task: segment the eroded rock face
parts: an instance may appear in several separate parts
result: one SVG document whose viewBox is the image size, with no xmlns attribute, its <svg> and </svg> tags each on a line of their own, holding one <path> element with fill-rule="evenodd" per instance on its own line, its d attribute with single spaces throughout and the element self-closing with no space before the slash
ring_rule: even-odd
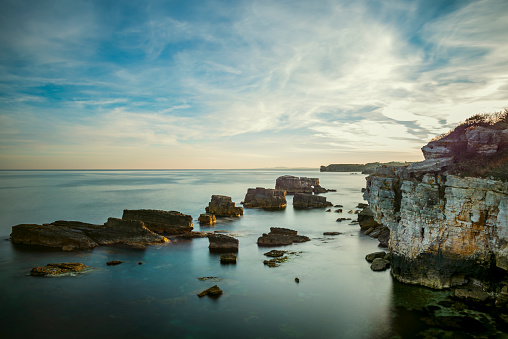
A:
<svg viewBox="0 0 508 339">
<path fill-rule="evenodd" d="M 328 190 L 320 186 L 318 178 L 297 177 L 289 175 L 285 175 L 277 178 L 276 183 L 275 189 L 284 190 L 291 195 L 297 193 L 326 193 Z"/>
<path fill-rule="evenodd" d="M 209 247 L 210 251 L 223 251 L 238 252 L 239 240 L 233 237 L 227 235 L 221 234 L 208 234 L 207 236 L 209 240 Z"/>
<path fill-rule="evenodd" d="M 290 245 L 296 243 L 310 241 L 310 238 L 306 236 L 298 235 L 297 231 L 285 228 L 271 227 L 270 232 L 259 237 L 257 241 L 258 245 L 263 246 L 277 246 Z"/>
<path fill-rule="evenodd" d="M 110 217 L 104 225 L 97 225 L 74 221 L 56 221 L 50 224 L 39 225 L 29 224 L 23 224 L 12 227 L 11 240 L 14 243 L 37 245 L 49 247 L 59 248 L 67 251 L 81 249 L 90 249 L 102 245 L 116 245 L 118 244 L 136 247 L 144 247 L 148 245 L 168 242 L 168 239 L 151 231 L 144 226 L 143 222 L 135 220 L 124 220 Z"/>
<path fill-rule="evenodd" d="M 233 203 L 231 197 L 220 195 L 212 195 L 211 200 L 209 203 L 208 207 L 205 208 L 206 212 L 210 214 L 214 214 L 216 216 L 242 216 L 244 211 L 242 207 L 236 207 L 234 201 Z"/>
<path fill-rule="evenodd" d="M 327 202 L 326 197 L 322 196 L 315 195 L 303 193 L 295 193 L 293 200 L 293 207 L 298 209 L 319 208 L 330 207 L 334 205 L 330 202 Z"/>
<path fill-rule="evenodd" d="M 253 208 L 276 209 L 282 209 L 286 208 L 287 204 L 286 197 L 286 191 L 278 189 L 267 189 L 259 187 L 255 188 L 249 188 L 245 197 L 244 202 L 244 208 Z"/>
<path fill-rule="evenodd" d="M 192 216 L 181 213 L 177 211 L 167 211 L 157 210 L 142 209 L 138 210 L 124 210 L 123 213 L 122 219 L 127 220 L 141 220 L 147 228 L 156 233 L 163 234 L 180 234 L 190 232 L 193 230 Z"/>
<path fill-rule="evenodd" d="M 367 178 L 367 189 L 364 195 L 374 213 L 375 220 L 390 229 L 389 248 L 392 254 L 391 261 L 393 276 L 403 282 L 422 285 L 435 288 L 443 288 L 464 284 L 469 278 L 486 279 L 492 274 L 492 263 L 505 270 L 508 268 L 508 183 L 488 179 L 474 178 L 462 178 L 444 173 L 426 173 L 408 172 L 406 167 L 383 170 L 383 175 L 373 174 Z"/>
</svg>

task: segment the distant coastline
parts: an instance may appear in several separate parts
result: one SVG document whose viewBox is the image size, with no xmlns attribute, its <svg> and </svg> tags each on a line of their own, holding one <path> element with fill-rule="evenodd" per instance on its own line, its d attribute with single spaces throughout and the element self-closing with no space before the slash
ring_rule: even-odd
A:
<svg viewBox="0 0 508 339">
<path fill-rule="evenodd" d="M 386 162 L 388 163 L 372 162 L 374 163 L 358 164 L 331 164 L 327 166 L 320 166 L 320 172 L 360 172 L 364 174 L 369 174 L 374 173 L 375 169 L 380 165 L 401 166 L 406 166 L 411 164 L 414 162 Z"/>
</svg>

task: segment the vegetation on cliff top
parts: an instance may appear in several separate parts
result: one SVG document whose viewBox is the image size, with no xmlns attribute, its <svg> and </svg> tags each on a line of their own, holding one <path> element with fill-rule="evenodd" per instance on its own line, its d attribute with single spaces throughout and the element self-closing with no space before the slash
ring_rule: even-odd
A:
<svg viewBox="0 0 508 339">
<path fill-rule="evenodd" d="M 466 138 L 466 131 L 476 127 L 483 127 L 494 130 L 508 130 L 508 108 L 503 111 L 489 113 L 477 114 L 472 116 L 459 125 L 454 129 L 433 139 L 432 141 L 445 140 L 457 140 L 450 148 L 450 153 L 454 160 L 453 165 L 447 169 L 450 173 L 462 176 L 483 177 L 491 177 L 498 180 L 508 181 L 508 142 L 505 140 L 499 143 L 497 151 L 491 155 L 480 154 L 468 148 Z"/>
</svg>

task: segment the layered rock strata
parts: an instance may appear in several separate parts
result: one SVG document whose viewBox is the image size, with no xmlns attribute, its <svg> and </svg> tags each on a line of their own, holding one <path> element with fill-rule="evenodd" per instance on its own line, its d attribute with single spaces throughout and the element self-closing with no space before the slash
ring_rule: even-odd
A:
<svg viewBox="0 0 508 339">
<path fill-rule="evenodd" d="M 142 221 L 147 228 L 156 233 L 163 234 L 181 234 L 193 231 L 192 217 L 181 213 L 177 211 L 168 211 L 144 209 L 140 209 L 138 210 L 124 210 L 123 213 L 122 219 L 127 220 L 137 220 Z"/>
<path fill-rule="evenodd" d="M 259 187 L 255 188 L 249 188 L 246 194 L 243 204 L 245 208 L 252 208 L 275 209 L 282 209 L 286 208 L 287 204 L 286 195 L 286 191 L 278 189 L 269 189 Z"/>
<path fill-rule="evenodd" d="M 110 217 L 104 225 L 97 225 L 74 221 L 56 221 L 50 224 L 37 225 L 35 224 L 22 224 L 12 227 L 11 240 L 14 243 L 36 245 L 57 248 L 67 251 L 79 249 L 90 249 L 102 245 L 126 245 L 136 247 L 144 247 L 148 245 L 168 242 L 168 239 L 151 231 L 144 226 L 143 222 L 135 220 L 124 220 Z"/>
<path fill-rule="evenodd" d="M 205 209 L 208 214 L 213 214 L 216 216 L 221 216 L 225 217 L 230 216 L 242 216 L 244 211 L 242 207 L 236 207 L 234 202 L 232 202 L 232 198 L 227 196 L 219 195 L 212 195 L 211 200 L 208 205 Z"/>
<path fill-rule="evenodd" d="M 325 198 L 327 197 L 315 195 L 303 193 L 295 193 L 293 200 L 293 207 L 297 209 L 320 208 L 330 207 L 334 205 Z"/>
<path fill-rule="evenodd" d="M 297 177 L 289 175 L 285 175 L 277 178 L 276 183 L 275 189 L 284 190 L 291 195 L 297 193 L 324 193 L 328 192 L 328 190 L 320 186 L 318 178 Z"/>
<path fill-rule="evenodd" d="M 257 243 L 260 246 L 279 246 L 290 245 L 294 243 L 298 243 L 303 242 L 310 241 L 310 238 L 306 236 L 298 235 L 296 230 L 286 229 L 288 228 L 271 227 L 269 234 L 264 234 L 258 238 Z"/>
<path fill-rule="evenodd" d="M 364 195 L 374 213 L 376 222 L 383 224 L 390 229 L 389 248 L 391 252 L 391 268 L 393 276 L 403 282 L 422 285 L 434 288 L 444 288 L 464 284 L 473 279 L 488 281 L 505 276 L 508 268 L 508 183 L 489 179 L 475 178 L 461 178 L 439 170 L 422 173 L 410 167 L 380 167 L 378 171 L 367 178 L 367 189 Z"/>
<path fill-rule="evenodd" d="M 239 240 L 233 237 L 227 235 L 221 234 L 209 234 L 207 235 L 209 242 L 209 251 L 220 251 L 237 252 L 239 245 Z"/>
</svg>

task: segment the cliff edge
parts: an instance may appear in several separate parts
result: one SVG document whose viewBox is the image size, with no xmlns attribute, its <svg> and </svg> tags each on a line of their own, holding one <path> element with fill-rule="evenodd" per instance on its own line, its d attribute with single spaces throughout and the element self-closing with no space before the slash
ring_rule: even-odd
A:
<svg viewBox="0 0 508 339">
<path fill-rule="evenodd" d="M 498 118 L 487 121 L 476 116 L 471 118 L 451 132 L 431 142 L 422 148 L 425 160 L 408 166 L 379 166 L 374 173 L 368 176 L 364 199 L 368 201 L 376 221 L 390 228 L 389 248 L 391 255 L 391 273 L 399 281 L 438 289 L 461 285 L 472 286 L 495 297 L 508 291 L 508 139 L 508 111 L 498 113 Z"/>
</svg>

